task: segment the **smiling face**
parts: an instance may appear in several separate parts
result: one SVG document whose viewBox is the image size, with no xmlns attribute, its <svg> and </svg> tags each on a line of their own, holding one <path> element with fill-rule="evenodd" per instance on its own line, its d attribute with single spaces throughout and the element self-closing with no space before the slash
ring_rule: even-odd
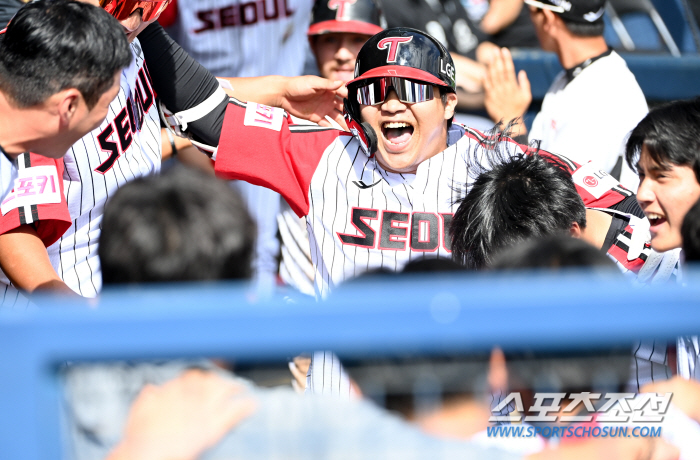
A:
<svg viewBox="0 0 700 460">
<path fill-rule="evenodd" d="M 344 33 L 330 33 L 314 36 L 310 42 L 312 50 L 316 59 L 318 68 L 321 76 L 333 80 L 341 80 L 346 82 L 353 79 L 355 63 L 357 55 L 364 44 L 370 37 L 368 34 Z"/>
<path fill-rule="evenodd" d="M 643 145 L 639 162 L 637 167 L 640 179 L 640 184 L 637 194 L 637 200 L 651 223 L 652 249 L 662 252 L 682 246 L 681 228 L 685 215 L 692 206 L 700 197 L 700 185 L 691 166 L 665 165 L 659 165 L 650 158 L 645 146 Z"/>
<path fill-rule="evenodd" d="M 447 103 L 442 103 L 437 86 L 434 90 L 435 97 L 427 101 L 413 104 L 401 102 L 398 98 L 395 91 L 391 90 L 384 102 L 374 105 L 360 105 L 362 121 L 369 123 L 377 134 L 378 142 L 376 155 L 379 163 L 386 171 L 397 173 L 415 173 L 419 164 L 437 154 L 446 148 L 447 136 L 447 122 L 454 114 L 457 98 L 454 93 L 447 93 Z"/>
</svg>

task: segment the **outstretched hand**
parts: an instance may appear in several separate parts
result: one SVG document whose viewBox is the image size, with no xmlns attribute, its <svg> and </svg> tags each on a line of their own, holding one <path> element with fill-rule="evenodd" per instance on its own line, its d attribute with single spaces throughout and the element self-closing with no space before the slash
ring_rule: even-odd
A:
<svg viewBox="0 0 700 460">
<path fill-rule="evenodd" d="M 124 439 L 110 455 L 107 460 L 194 460 L 203 452 L 214 444 L 238 423 L 253 413 L 256 407 L 255 401 L 249 396 L 240 397 L 245 388 L 239 384 L 229 381 L 211 372 L 192 370 L 160 386 L 147 385 L 132 405 L 125 430 Z"/>
<path fill-rule="evenodd" d="M 493 50 L 484 81 L 485 100 L 484 102 L 486 110 L 494 122 L 503 121 L 507 123 L 513 119 L 522 117 L 527 110 L 532 100 L 531 87 L 525 71 L 521 70 L 516 77 L 514 65 L 510 51 L 506 48 Z M 526 134 L 521 130 L 520 134 Z"/>
<path fill-rule="evenodd" d="M 333 125 L 325 118 L 328 117 L 340 125 L 343 129 L 347 129 L 343 117 L 343 98 L 347 96 L 347 90 L 342 81 L 333 81 L 315 76 L 303 76 L 286 79 L 285 89 L 280 106 L 293 115 L 325 126 Z"/>
</svg>

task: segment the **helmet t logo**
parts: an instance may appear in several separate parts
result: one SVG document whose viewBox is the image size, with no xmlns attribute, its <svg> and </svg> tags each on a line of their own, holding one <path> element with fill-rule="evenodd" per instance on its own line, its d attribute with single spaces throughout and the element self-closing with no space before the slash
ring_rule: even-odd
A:
<svg viewBox="0 0 700 460">
<path fill-rule="evenodd" d="M 388 37 L 381 40 L 377 45 L 378 49 L 388 49 L 387 63 L 391 63 L 396 62 L 396 58 L 399 48 L 402 43 L 406 43 L 412 41 L 413 35 L 408 37 Z"/>
<path fill-rule="evenodd" d="M 357 0 L 328 0 L 328 8 L 332 10 L 337 10 L 336 16 L 336 20 L 340 21 L 345 20 L 349 20 L 346 17 L 346 7 L 347 5 L 356 3 Z"/>
</svg>

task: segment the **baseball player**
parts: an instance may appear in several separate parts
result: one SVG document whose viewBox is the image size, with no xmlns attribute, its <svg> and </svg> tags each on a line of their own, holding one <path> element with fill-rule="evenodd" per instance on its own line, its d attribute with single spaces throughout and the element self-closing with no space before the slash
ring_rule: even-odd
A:
<svg viewBox="0 0 700 460">
<path fill-rule="evenodd" d="M 3 186 L 0 225 L 3 240 L 9 238 L 15 244 L 1 245 L 0 252 L 3 267 L 15 265 L 24 256 L 24 243 L 35 241 L 42 250 L 36 256 L 38 264 L 49 264 L 44 246 L 54 243 L 71 224 L 64 196 L 64 163 L 60 159 L 75 141 L 100 124 L 118 91 L 120 74 L 130 61 L 130 52 L 122 29 L 113 18 L 96 8 L 68 1 L 47 2 L 39 1 L 27 6 L 17 14 L 11 25 L 0 33 L 2 44 L 0 48 L 0 134 Z M 39 278 L 30 269 L 26 274 L 26 282 L 31 286 L 62 288 L 58 277 Z M 2 303 L 13 305 L 17 298 L 16 292 L 8 294 L 9 288 L 4 288 Z M 66 21 L 71 21 L 75 28 L 65 28 Z M 16 66 L 20 60 L 24 65 Z"/>
<path fill-rule="evenodd" d="M 330 80 L 340 80 L 345 82 L 353 80 L 356 56 L 363 45 L 370 37 L 384 29 L 386 21 L 382 13 L 373 0 L 362 0 L 339 2 L 335 0 L 322 0 L 316 2 L 312 11 L 312 20 L 307 32 L 310 47 L 314 55 L 319 75 Z M 314 295 L 313 280 L 314 276 L 305 217 L 297 217 L 284 200 L 281 205 L 283 211 L 277 216 L 281 245 L 281 255 L 279 274 L 282 281 L 307 295 Z"/>
<path fill-rule="evenodd" d="M 16 229 L 0 236 L 0 263 L 9 278 L 5 280 L 3 305 L 27 306 L 17 289 L 9 284 L 10 278 L 19 289 L 30 290 L 47 282 L 61 282 L 69 289 L 83 296 L 94 296 L 101 288 L 101 272 L 97 256 L 97 249 L 104 204 L 117 188 L 136 177 L 157 173 L 161 167 L 160 126 L 155 94 L 167 106 L 177 112 L 172 114 L 195 143 L 215 149 L 228 98 L 215 79 L 173 42 L 155 21 L 168 2 L 113 0 L 104 3 L 103 7 L 119 20 L 131 44 L 132 64 L 121 73 L 121 89 L 109 107 L 107 118 L 101 125 L 75 144 L 65 156 L 63 180 L 72 225 L 60 240 L 46 249 L 32 225 L 2 224 L 3 229 Z M 271 77 L 255 82 L 241 81 L 236 93 L 257 92 L 269 103 L 279 103 L 291 111 L 297 103 L 303 110 L 298 115 L 318 120 L 340 107 L 332 92 L 339 86 L 319 79 L 282 80 Z M 155 75 L 161 80 L 156 91 L 144 58 L 149 51 Z M 21 248 L 8 260 L 1 257 L 8 252 L 2 248 Z M 140 43 L 136 37 L 139 33 L 146 40 Z"/>
<path fill-rule="evenodd" d="M 10 284 L 10 280 L 19 287 L 28 290 L 44 280 L 62 280 L 65 285 L 82 296 L 94 297 L 102 287 L 97 249 L 104 204 L 118 187 L 135 178 L 159 172 L 161 162 L 160 125 L 155 93 L 146 67 L 142 50 L 136 35 L 149 23 L 154 21 L 168 2 L 134 2 L 130 0 L 111 0 L 102 6 L 119 20 L 130 43 L 131 59 L 130 65 L 122 71 L 119 92 L 110 105 L 106 117 L 102 123 L 70 148 L 63 161 L 64 165 L 63 179 L 67 204 L 72 224 L 59 240 L 46 248 L 36 236 L 36 232 L 29 224 L 21 225 L 14 233 L 6 233 L 0 237 L 0 248 L 17 247 L 23 250 L 13 253 L 13 260 L 0 260 L 4 272 L 0 279 L 4 284 L 5 306 L 10 302 L 17 307 L 26 306 L 26 301 L 18 300 L 20 295 L 17 289 Z M 128 8 L 141 9 L 141 13 L 135 13 Z"/>
<path fill-rule="evenodd" d="M 470 183 L 469 172 L 472 155 L 493 140 L 476 131 L 451 123 L 456 103 L 454 69 L 450 55 L 438 41 L 423 32 L 406 28 L 394 28 L 378 33 L 365 44 L 358 55 L 354 80 L 349 81 L 346 120 L 353 133 L 324 128 L 291 125 L 285 111 L 250 102 L 244 103 L 233 100 L 228 108 L 215 161 L 215 169 L 222 177 L 245 180 L 278 190 L 299 216 L 306 216 L 315 273 L 315 290 L 323 298 L 339 283 L 373 269 L 379 268 L 400 271 L 407 262 L 420 258 L 450 257 L 449 228 L 456 202 L 465 195 Z M 614 181 L 594 187 L 584 182 L 576 183 L 584 201 L 590 206 L 617 203 L 631 194 Z M 323 368 L 309 383 L 308 391 L 348 393 L 350 386 L 343 380 L 340 368 L 334 364 Z M 506 139 L 502 141 L 502 150 L 511 154 L 529 152 L 529 148 Z"/>
<path fill-rule="evenodd" d="M 638 205 L 634 194 L 611 206 L 585 207 L 571 177 L 594 187 L 600 186 L 601 182 L 615 183 L 611 176 L 591 171 L 590 164 L 579 166 L 562 156 L 553 157 L 546 153 L 506 157 L 494 149 L 487 149 L 481 164 L 471 169 L 476 176 L 472 189 L 460 203 L 452 222 L 453 259 L 477 270 L 486 268 L 496 254 L 529 238 L 565 234 L 582 239 L 607 254 L 626 275 L 640 282 L 664 282 L 677 272 L 678 251 L 667 254 L 658 254 L 650 247 L 649 222 Z M 514 218 L 515 209 L 518 217 Z"/>
</svg>

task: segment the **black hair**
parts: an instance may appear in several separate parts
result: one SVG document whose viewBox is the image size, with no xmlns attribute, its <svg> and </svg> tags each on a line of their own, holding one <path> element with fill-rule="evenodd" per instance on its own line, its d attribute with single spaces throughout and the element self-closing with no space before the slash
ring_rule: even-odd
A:
<svg viewBox="0 0 700 460">
<path fill-rule="evenodd" d="M 32 107 L 43 102 L 50 96 L 65 89 L 74 88 L 80 91 L 88 107 L 92 108 L 103 94 L 113 85 L 115 73 L 131 63 L 131 53 L 123 29 L 116 19 L 101 8 L 77 1 L 59 0 L 40 0 L 28 4 L 21 8 L 9 24 L 0 44 L 0 89 L 20 108 Z"/>
<path fill-rule="evenodd" d="M 99 250 L 104 284 L 231 279 L 242 279 L 250 277 L 255 235 L 255 226 L 240 196 L 225 183 L 206 174 L 183 166 L 177 166 L 160 176 L 137 179 L 120 188 L 107 204 L 103 220 Z"/>
<path fill-rule="evenodd" d="M 561 235 L 552 235 L 548 236 L 532 238 L 522 242 L 515 246 L 504 248 L 497 252 L 488 268 L 496 270 L 543 269 L 551 269 L 555 270 L 563 268 L 586 267 L 598 267 L 609 269 L 613 273 L 619 273 L 614 264 L 605 254 L 583 240 Z"/>
<path fill-rule="evenodd" d="M 697 201 L 690 209 L 684 218 L 681 230 L 683 253 L 686 261 L 691 262 L 700 262 L 700 201 Z"/>
<path fill-rule="evenodd" d="M 587 22 L 575 21 L 565 18 L 560 15 L 560 17 L 569 31 L 574 35 L 580 37 L 594 37 L 603 36 L 605 25 L 604 20 L 601 18 L 591 23 Z"/>
<path fill-rule="evenodd" d="M 677 101 L 662 105 L 651 110 L 632 131 L 626 146 L 625 157 L 628 164 L 632 169 L 638 172 L 637 163 L 641 154 L 642 145 L 645 147 L 652 161 L 662 167 L 679 166 L 688 166 L 692 168 L 695 174 L 696 179 L 700 184 L 700 97 L 691 100 Z"/>
<path fill-rule="evenodd" d="M 472 269 L 483 269 L 496 251 L 532 237 L 562 234 L 568 234 L 574 221 L 583 229 L 586 225 L 586 209 L 567 168 L 552 157 L 545 158 L 538 153 L 538 148 L 530 148 L 525 154 L 519 151 L 511 153 L 500 151 L 514 122 L 510 122 L 504 131 L 500 129 L 501 123 L 481 142 L 481 147 L 474 150 L 469 166 L 472 177 L 476 177 L 468 194 L 461 200 L 451 223 L 452 255 L 454 260 Z"/>
</svg>

